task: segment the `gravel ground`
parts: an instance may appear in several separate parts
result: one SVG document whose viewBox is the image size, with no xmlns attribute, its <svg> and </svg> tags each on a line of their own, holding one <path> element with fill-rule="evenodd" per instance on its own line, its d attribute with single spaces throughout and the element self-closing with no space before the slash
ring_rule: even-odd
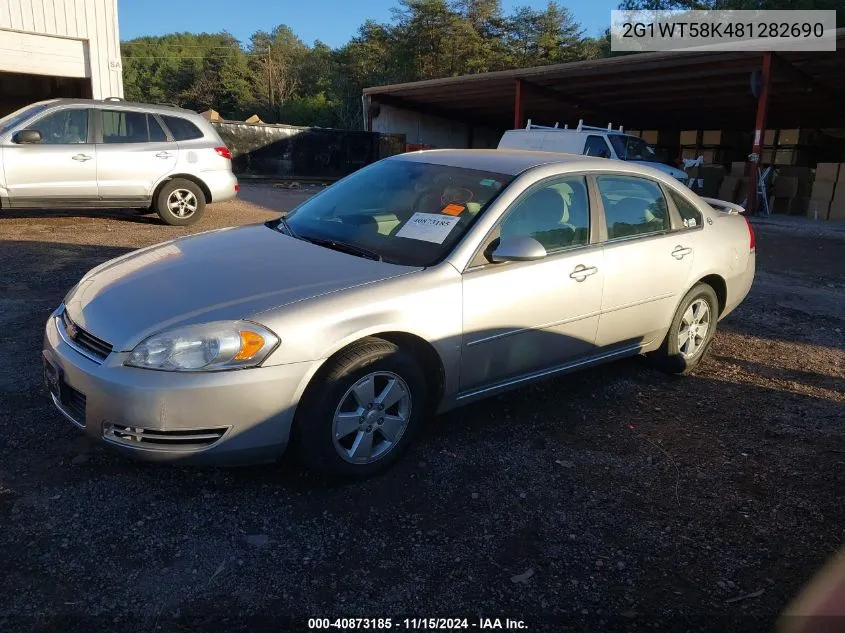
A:
<svg viewBox="0 0 845 633">
<path fill-rule="evenodd" d="M 88 268 L 133 248 L 216 227 L 267 220 L 307 196 L 310 190 L 288 191 L 245 185 L 239 201 L 211 206 L 200 225 L 179 230 L 128 212 L 3 212 L 0 219 L 0 369 L 0 609 L 0 631 L 176 631 L 307 630 L 307 617 L 466 617 L 471 630 L 480 617 L 522 619 L 531 631 L 612 630 L 768 631 L 787 602 L 843 542 L 845 519 L 845 353 L 845 233 L 758 225 L 758 278 L 746 303 L 722 323 L 709 357 L 692 377 L 677 379 L 658 374 L 638 359 L 622 361 L 500 396 L 435 418 L 400 462 L 382 477 L 343 485 L 302 472 L 291 458 L 270 466 L 223 470 L 199 470 L 132 463 L 88 442 L 49 406 L 39 378 L 42 323 L 67 290 Z"/>
</svg>

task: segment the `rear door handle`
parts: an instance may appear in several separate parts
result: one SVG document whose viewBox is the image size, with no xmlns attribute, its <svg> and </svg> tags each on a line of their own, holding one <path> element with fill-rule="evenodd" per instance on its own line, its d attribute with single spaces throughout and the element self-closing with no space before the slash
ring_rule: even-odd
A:
<svg viewBox="0 0 845 633">
<path fill-rule="evenodd" d="M 155 156 L 159 158 L 164 159 L 168 158 L 172 155 L 169 152 L 163 151 L 158 153 Z"/>
<path fill-rule="evenodd" d="M 597 267 L 586 267 L 582 265 L 578 265 L 569 276 L 578 282 L 582 282 L 589 276 L 597 273 L 598 271 Z"/>
<path fill-rule="evenodd" d="M 72 157 L 73 160 L 81 162 L 84 162 L 92 159 L 93 157 L 83 154 L 77 154 Z"/>
<path fill-rule="evenodd" d="M 672 252 L 672 256 L 679 260 L 692 252 L 692 248 L 687 247 L 683 247 L 678 244 Z"/>
</svg>

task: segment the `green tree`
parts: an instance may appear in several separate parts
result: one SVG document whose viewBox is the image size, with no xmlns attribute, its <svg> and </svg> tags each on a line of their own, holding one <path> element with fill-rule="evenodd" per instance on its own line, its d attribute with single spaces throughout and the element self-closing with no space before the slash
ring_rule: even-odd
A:
<svg viewBox="0 0 845 633">
<path fill-rule="evenodd" d="M 535 66 L 572 61 L 584 58 L 583 51 L 582 29 L 569 10 L 555 2 L 549 2 L 545 10 L 539 11 L 526 7 L 519 7 L 507 21 L 506 39 L 510 53 L 511 61 L 514 67 Z"/>
<path fill-rule="evenodd" d="M 178 33 L 157 37 L 141 37 L 122 44 L 125 92 L 128 99 L 152 102 L 169 102 L 197 110 L 216 109 L 225 117 L 238 119 L 257 113 L 266 121 L 360 129 L 364 123 L 361 94 L 364 87 L 609 56 L 609 35 L 585 39 L 572 13 L 558 2 L 549 2 L 545 9 L 518 8 L 508 16 L 503 13 L 500 0 L 399 0 L 390 23 L 366 21 L 346 44 L 334 50 L 320 41 L 307 45 L 286 24 L 253 33 L 245 47 L 228 33 Z M 645 2 L 666 2 L 670 0 L 641 0 Z"/>
<path fill-rule="evenodd" d="M 625 10 L 669 10 L 673 9 L 692 10 L 837 10 L 837 26 L 841 27 L 845 26 L 845 1 L 841 0 L 622 0 L 618 8 Z"/>
</svg>

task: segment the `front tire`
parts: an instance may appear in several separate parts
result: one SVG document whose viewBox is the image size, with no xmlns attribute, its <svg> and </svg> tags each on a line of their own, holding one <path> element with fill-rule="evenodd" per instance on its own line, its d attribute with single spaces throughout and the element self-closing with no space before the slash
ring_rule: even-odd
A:
<svg viewBox="0 0 845 633">
<path fill-rule="evenodd" d="M 711 285 L 699 283 L 690 290 L 680 303 L 665 339 L 659 349 L 647 355 L 648 359 L 659 369 L 667 373 L 687 375 L 693 371 L 705 355 L 711 343 L 716 331 L 719 309 L 718 299 Z"/>
<path fill-rule="evenodd" d="M 198 221 L 204 212 L 206 204 L 206 198 L 200 187 L 192 181 L 177 178 L 169 181 L 160 189 L 155 201 L 155 210 L 165 223 L 175 226 L 188 226 Z"/>
<path fill-rule="evenodd" d="M 299 453 L 306 466 L 314 470 L 342 476 L 368 476 L 383 470 L 392 464 L 408 446 L 414 434 L 429 410 L 429 393 L 424 373 L 413 356 L 389 341 L 371 337 L 338 354 L 320 373 L 308 390 L 296 418 L 296 431 Z"/>
</svg>

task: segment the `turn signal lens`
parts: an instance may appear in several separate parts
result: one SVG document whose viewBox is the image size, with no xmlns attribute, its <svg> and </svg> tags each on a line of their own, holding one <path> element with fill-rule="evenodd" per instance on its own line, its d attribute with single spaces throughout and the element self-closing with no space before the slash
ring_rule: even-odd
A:
<svg viewBox="0 0 845 633">
<path fill-rule="evenodd" d="M 251 358 L 264 347 L 265 341 L 261 335 L 253 331 L 245 330 L 239 331 L 241 344 L 239 352 L 234 357 L 235 361 L 247 360 Z"/>
</svg>

